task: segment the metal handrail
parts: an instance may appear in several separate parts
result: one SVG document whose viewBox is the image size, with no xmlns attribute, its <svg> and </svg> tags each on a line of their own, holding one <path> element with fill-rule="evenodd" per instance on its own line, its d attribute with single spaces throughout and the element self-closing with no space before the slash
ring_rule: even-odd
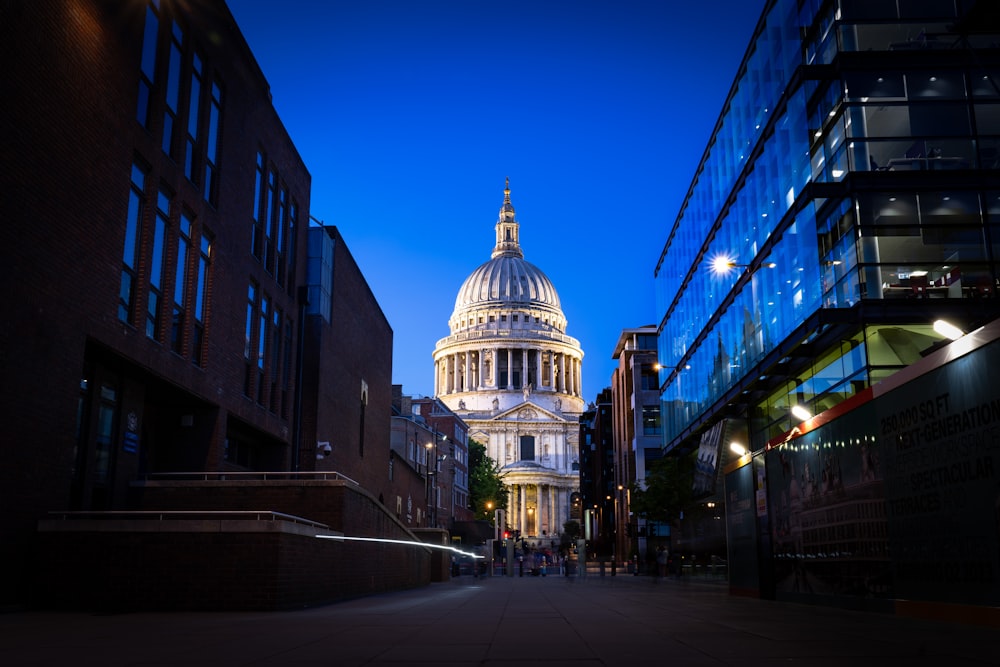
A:
<svg viewBox="0 0 1000 667">
<path fill-rule="evenodd" d="M 118 517 L 128 519 L 154 519 L 160 521 L 186 519 L 195 517 L 216 518 L 252 518 L 257 521 L 272 521 L 281 520 L 316 528 L 329 529 L 328 525 L 301 517 L 271 510 L 167 510 L 163 511 L 151 510 L 122 510 L 84 511 L 50 511 L 49 514 L 64 520 L 94 518 L 107 518 Z"/>
<path fill-rule="evenodd" d="M 149 473 L 144 478 L 148 480 L 177 479 L 181 480 L 214 481 L 225 481 L 228 477 L 238 480 L 255 479 L 263 481 L 271 480 L 310 479 L 346 481 L 360 487 L 358 482 L 337 471 L 195 471 L 187 472 L 169 472 Z"/>
</svg>

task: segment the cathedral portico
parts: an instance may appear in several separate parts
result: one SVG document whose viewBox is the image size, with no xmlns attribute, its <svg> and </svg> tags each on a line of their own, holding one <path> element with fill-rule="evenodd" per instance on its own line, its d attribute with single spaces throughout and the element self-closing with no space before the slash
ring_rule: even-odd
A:
<svg viewBox="0 0 1000 667">
<path fill-rule="evenodd" d="M 559 534 L 570 515 L 570 495 L 579 489 L 578 445 L 580 416 L 585 407 L 581 384 L 583 352 L 578 341 L 565 333 L 567 323 L 555 287 L 541 270 L 524 259 L 508 181 L 495 230 L 497 239 L 489 260 L 475 269 L 460 287 L 449 323 L 450 334 L 438 341 L 434 352 L 435 394 L 470 426 L 470 437 L 486 446 L 488 455 L 500 465 L 509 495 L 508 524 L 526 536 L 538 538 Z"/>
</svg>

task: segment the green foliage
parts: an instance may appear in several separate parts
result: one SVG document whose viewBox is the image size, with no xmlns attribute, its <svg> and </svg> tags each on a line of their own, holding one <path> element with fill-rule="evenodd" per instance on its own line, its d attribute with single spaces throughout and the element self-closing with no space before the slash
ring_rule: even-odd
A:
<svg viewBox="0 0 1000 667">
<path fill-rule="evenodd" d="M 578 539 L 582 534 L 581 524 L 575 520 L 569 520 L 564 523 L 563 530 L 564 533 L 569 539 L 574 540 Z"/>
<path fill-rule="evenodd" d="M 633 511 L 651 521 L 670 522 L 678 518 L 681 511 L 691 502 L 694 465 L 691 457 L 666 457 L 649 464 L 645 480 L 645 488 L 641 488 L 634 482 L 630 485 L 631 505 Z"/>
<path fill-rule="evenodd" d="M 500 509 L 506 509 L 508 497 L 499 465 L 492 458 L 487 455 L 485 446 L 473 440 L 469 440 L 469 507 L 474 511 L 476 519 L 486 519 L 493 523 L 493 513 L 487 506 L 487 502 L 492 502 L 493 510 Z"/>
</svg>

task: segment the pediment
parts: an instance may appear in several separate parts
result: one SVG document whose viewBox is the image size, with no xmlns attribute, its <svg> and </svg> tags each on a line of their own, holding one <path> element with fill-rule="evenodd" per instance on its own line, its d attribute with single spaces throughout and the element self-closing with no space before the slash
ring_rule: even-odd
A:
<svg viewBox="0 0 1000 667">
<path fill-rule="evenodd" d="M 565 418 L 558 414 L 540 406 L 529 400 L 519 404 L 492 417 L 489 421 L 515 421 L 532 423 L 545 422 L 559 422 L 564 423 L 568 421 Z"/>
</svg>

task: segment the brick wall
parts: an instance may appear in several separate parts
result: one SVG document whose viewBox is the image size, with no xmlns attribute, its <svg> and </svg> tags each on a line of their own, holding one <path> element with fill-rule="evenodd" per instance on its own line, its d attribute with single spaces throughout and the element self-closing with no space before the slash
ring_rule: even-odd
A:
<svg viewBox="0 0 1000 667">
<path fill-rule="evenodd" d="M 288 522 L 208 519 L 151 521 L 144 519 L 121 519 L 113 514 L 101 519 L 41 521 L 37 544 L 32 604 L 36 607 L 105 610 L 244 610 L 289 609 L 422 585 L 446 578 L 447 552 L 408 545 L 319 539 L 316 533 L 409 540 L 418 539 L 365 490 L 346 482 L 221 481 L 217 482 L 151 482 L 135 485 L 136 500 L 143 510 L 198 512 L 264 510 L 294 515 L 330 526 L 326 531 Z M 431 536 L 436 543 L 446 538 Z"/>
</svg>

